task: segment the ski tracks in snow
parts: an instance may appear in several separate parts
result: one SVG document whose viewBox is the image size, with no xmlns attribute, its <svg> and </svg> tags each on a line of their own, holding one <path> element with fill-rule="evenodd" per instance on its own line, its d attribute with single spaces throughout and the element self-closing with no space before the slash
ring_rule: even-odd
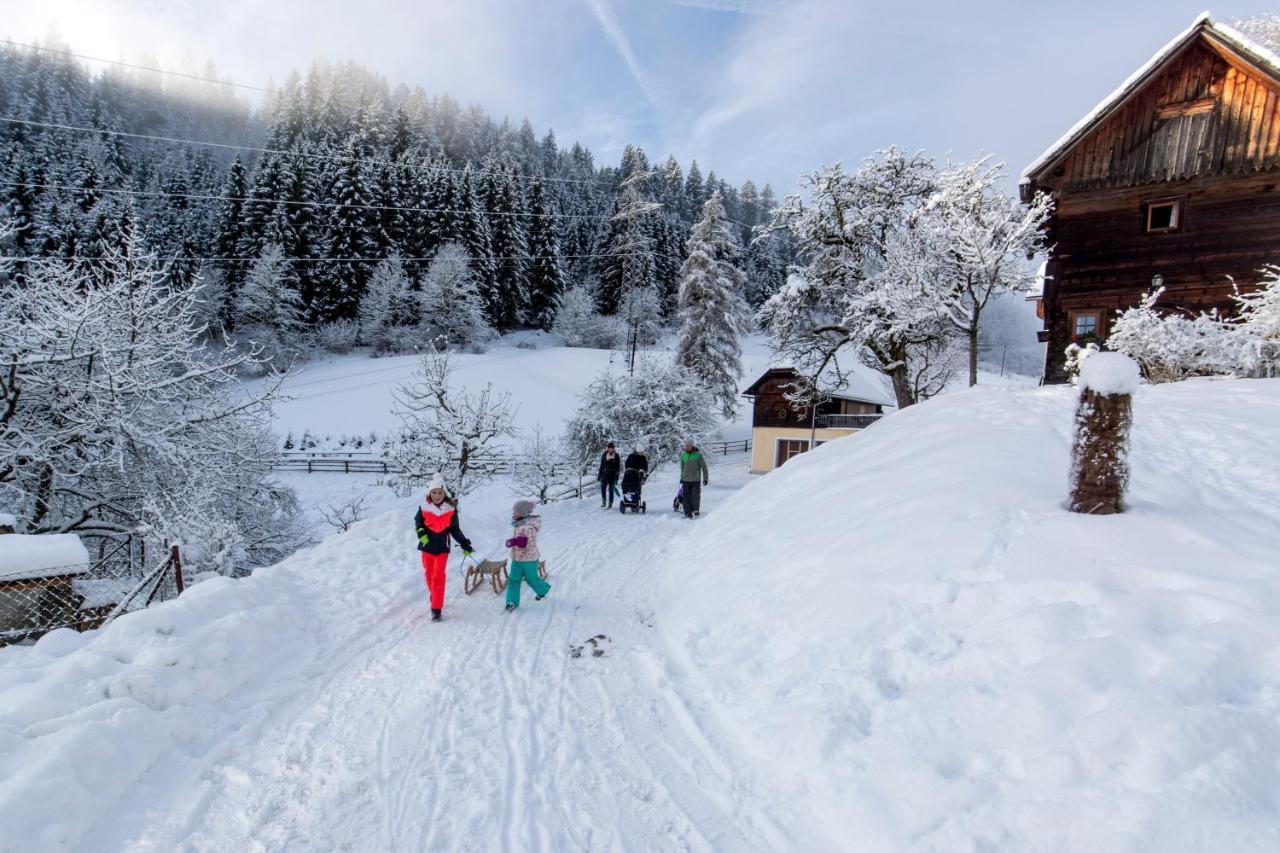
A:
<svg viewBox="0 0 1280 853">
<path fill-rule="evenodd" d="M 784 834 L 768 819 L 769 806 L 711 721 L 681 689 L 682 680 L 662 652 L 652 613 L 652 586 L 664 552 L 691 524 L 664 512 L 633 518 L 574 501 L 549 507 L 543 540 L 553 591 L 539 603 L 526 588 L 521 610 L 509 615 L 488 588 L 463 596 L 456 562 L 452 563 L 445 622 L 431 624 L 412 540 L 390 520 L 377 520 L 379 552 L 346 565 L 317 592 L 317 655 L 291 700 L 275 712 L 272 725 L 229 745 L 210 780 L 203 813 L 192 816 L 171 846 L 184 850 L 505 851 L 624 850 L 766 850 L 787 848 Z M 569 649 L 599 635 L 602 656 L 570 656 Z"/>
</svg>

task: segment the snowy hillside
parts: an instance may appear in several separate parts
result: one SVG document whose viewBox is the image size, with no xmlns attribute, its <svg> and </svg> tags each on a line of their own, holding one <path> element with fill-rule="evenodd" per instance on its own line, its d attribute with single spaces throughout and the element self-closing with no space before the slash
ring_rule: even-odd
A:
<svg viewBox="0 0 1280 853">
<path fill-rule="evenodd" d="M 243 580 L 215 579 L 94 633 L 53 632 L 32 646 L 0 650 L 0 850 L 697 850 L 702 851 L 1273 850 L 1280 846 L 1280 599 L 1275 551 L 1280 538 L 1280 382 L 1202 381 L 1143 389 L 1136 399 L 1133 511 L 1120 517 L 1075 517 L 1063 512 L 1072 390 L 960 392 L 894 415 L 858 436 L 830 443 L 763 478 L 748 479 L 743 461 L 716 464 L 701 521 L 687 522 L 663 508 L 675 486 L 666 475 L 648 485 L 649 515 L 623 516 L 583 500 L 545 507 L 542 545 L 551 569 L 552 596 L 507 615 L 491 592 L 463 596 L 455 555 L 443 624 L 430 623 L 407 508 L 373 519 Z M 466 504 L 461 523 L 483 553 L 500 550 L 510 498 L 495 491 Z"/>
<path fill-rule="evenodd" d="M 747 752 L 780 822 L 798 833 L 806 850 L 1280 850 L 1280 416 L 1280 383 L 1273 381 L 1193 381 L 1142 389 L 1135 400 L 1132 510 L 1122 516 L 1094 517 L 1064 513 L 1072 390 L 956 394 L 896 415 L 852 441 L 833 442 L 743 490 L 671 555 L 659 622 L 671 648 L 693 675 L 686 688 L 703 698 L 697 706 Z M 682 572 L 693 566 L 717 566 L 716 572 Z"/>
</svg>

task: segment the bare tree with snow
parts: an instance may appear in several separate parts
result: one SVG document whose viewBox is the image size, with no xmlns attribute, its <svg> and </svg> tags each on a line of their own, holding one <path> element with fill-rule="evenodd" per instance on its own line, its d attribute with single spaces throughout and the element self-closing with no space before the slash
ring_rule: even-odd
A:
<svg viewBox="0 0 1280 853">
<path fill-rule="evenodd" d="M 453 386 L 454 361 L 443 341 L 437 341 L 421 356 L 412 378 L 395 389 L 395 411 L 401 423 L 401 434 L 390 452 L 392 464 L 402 472 L 390 478 L 389 483 L 405 495 L 438 473 L 442 474 L 457 498 L 463 498 L 496 475 L 504 460 L 503 440 L 515 437 L 515 413 L 508 394 L 495 393 L 490 383 L 479 391 L 469 392 Z"/>
</svg>

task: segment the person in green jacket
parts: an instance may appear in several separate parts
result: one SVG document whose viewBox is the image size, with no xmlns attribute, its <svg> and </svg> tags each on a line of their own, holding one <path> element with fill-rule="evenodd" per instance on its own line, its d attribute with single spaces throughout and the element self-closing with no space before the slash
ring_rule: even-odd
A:
<svg viewBox="0 0 1280 853">
<path fill-rule="evenodd" d="M 701 487 L 709 484 L 709 471 L 704 457 L 691 440 L 687 440 L 680 455 L 680 476 L 683 511 L 686 518 L 691 518 L 700 515 L 700 505 Z"/>
</svg>

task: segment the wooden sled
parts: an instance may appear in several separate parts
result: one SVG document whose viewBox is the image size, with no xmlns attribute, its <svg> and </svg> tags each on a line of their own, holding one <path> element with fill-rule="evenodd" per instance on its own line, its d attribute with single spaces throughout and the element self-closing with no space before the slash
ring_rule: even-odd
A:
<svg viewBox="0 0 1280 853">
<path fill-rule="evenodd" d="M 475 591 L 487 580 L 496 595 L 505 592 L 509 579 L 508 560 L 497 561 L 482 560 L 467 567 L 464 578 L 464 592 L 469 595 Z M 547 579 L 546 561 L 539 561 L 538 568 L 539 578 Z"/>
</svg>

